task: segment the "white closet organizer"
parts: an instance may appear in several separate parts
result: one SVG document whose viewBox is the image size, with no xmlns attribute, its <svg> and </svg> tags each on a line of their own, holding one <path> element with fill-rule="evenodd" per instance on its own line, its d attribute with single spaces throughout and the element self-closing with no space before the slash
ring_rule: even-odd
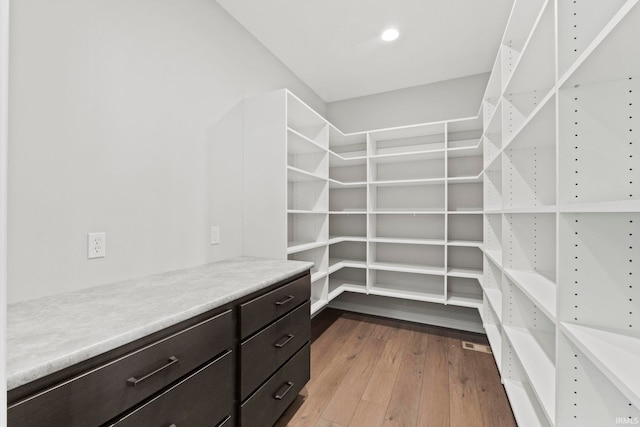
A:
<svg viewBox="0 0 640 427">
<path fill-rule="evenodd" d="M 484 192 L 482 286 L 484 295 L 483 322 L 519 426 L 595 426 L 637 424 L 640 413 L 640 240 L 640 142 L 635 133 L 640 131 L 640 54 L 640 7 L 637 0 L 516 0 L 483 100 Z"/>
<path fill-rule="evenodd" d="M 312 314 L 343 292 L 352 292 L 476 308 L 482 308 L 482 259 L 483 221 L 482 213 L 483 167 L 482 118 L 475 118 L 425 124 L 344 135 L 286 89 L 245 100 L 245 249 L 246 254 L 312 261 Z"/>
</svg>

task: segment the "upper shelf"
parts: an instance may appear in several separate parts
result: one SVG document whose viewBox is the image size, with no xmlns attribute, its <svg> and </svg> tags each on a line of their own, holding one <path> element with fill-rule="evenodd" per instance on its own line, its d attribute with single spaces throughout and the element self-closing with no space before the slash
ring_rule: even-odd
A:
<svg viewBox="0 0 640 427">
<path fill-rule="evenodd" d="M 545 8 L 541 12 L 535 24 L 533 31 L 523 47 L 522 53 L 519 57 L 508 80 L 505 85 L 504 93 L 520 93 L 541 90 L 545 93 L 555 85 L 555 47 L 555 26 L 553 2 L 547 2 Z"/>
<path fill-rule="evenodd" d="M 558 71 L 560 78 L 559 83 L 571 86 L 599 81 L 617 80 L 627 76 L 629 68 L 637 70 L 640 63 L 637 53 L 640 41 L 636 34 L 639 24 L 638 0 L 609 0 L 602 1 L 558 2 Z M 624 51 L 619 50 L 624 45 Z"/>
<path fill-rule="evenodd" d="M 290 128 L 294 129 L 299 133 L 304 135 L 308 138 L 315 141 L 326 148 L 326 139 L 320 135 L 328 123 L 325 119 L 307 105 L 297 97 L 291 93 L 287 91 L 287 124 Z"/>
</svg>

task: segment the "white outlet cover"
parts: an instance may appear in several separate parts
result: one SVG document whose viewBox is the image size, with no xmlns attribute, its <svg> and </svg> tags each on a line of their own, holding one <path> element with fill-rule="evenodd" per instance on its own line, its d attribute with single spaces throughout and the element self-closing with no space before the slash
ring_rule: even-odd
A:
<svg viewBox="0 0 640 427">
<path fill-rule="evenodd" d="M 87 255 L 88 259 L 101 258 L 106 256 L 106 232 L 96 232 L 94 233 L 88 233 L 87 238 Z"/>
</svg>

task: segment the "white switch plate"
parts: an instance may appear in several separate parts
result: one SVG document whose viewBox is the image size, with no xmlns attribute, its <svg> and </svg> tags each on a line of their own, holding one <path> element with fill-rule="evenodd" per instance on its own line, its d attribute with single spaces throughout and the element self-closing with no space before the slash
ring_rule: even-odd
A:
<svg viewBox="0 0 640 427">
<path fill-rule="evenodd" d="M 97 232 L 95 233 L 88 233 L 87 246 L 87 255 L 88 259 L 98 258 L 102 258 L 106 256 L 106 232 Z"/>
<path fill-rule="evenodd" d="M 212 245 L 216 245 L 220 243 L 220 227 L 218 226 L 212 226 L 211 229 L 211 243 Z"/>
</svg>

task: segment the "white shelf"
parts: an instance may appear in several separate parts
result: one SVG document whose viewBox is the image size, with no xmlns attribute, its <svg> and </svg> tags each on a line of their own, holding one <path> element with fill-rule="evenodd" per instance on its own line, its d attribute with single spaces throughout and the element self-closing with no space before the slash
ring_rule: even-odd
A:
<svg viewBox="0 0 640 427">
<path fill-rule="evenodd" d="M 447 271 L 447 276 L 465 278 L 475 279 L 481 281 L 483 273 L 481 269 L 470 268 L 454 267 L 449 267 Z"/>
<path fill-rule="evenodd" d="M 327 305 L 327 301 L 323 299 L 314 299 L 312 298 L 311 302 L 311 306 L 310 311 L 312 316 L 314 314 Z"/>
<path fill-rule="evenodd" d="M 449 246 L 462 247 L 474 247 L 482 249 L 483 245 L 483 241 L 467 240 L 449 240 L 445 243 Z"/>
<path fill-rule="evenodd" d="M 287 126 L 288 137 L 287 142 L 287 150 L 289 154 L 306 154 L 320 152 L 325 152 L 328 150 L 311 139 L 307 137 L 299 132 Z"/>
<path fill-rule="evenodd" d="M 310 280 L 312 284 L 314 284 L 313 283 L 325 278 L 328 274 L 328 272 L 326 271 L 318 271 L 314 273 L 310 275 L 312 276 L 311 277 Z"/>
<path fill-rule="evenodd" d="M 519 126 L 510 137 L 509 139 L 503 142 L 503 146 L 500 152 L 504 152 L 507 147 L 522 133 L 537 116 L 541 111 L 545 109 L 550 100 L 554 98 L 555 93 L 556 93 L 554 88 L 551 88 L 545 95 L 533 110 L 526 117 Z"/>
<path fill-rule="evenodd" d="M 520 208 L 510 208 L 502 210 L 503 213 L 508 214 L 518 214 L 520 213 L 525 214 L 548 213 L 555 213 L 558 208 L 554 205 L 552 206 L 526 207 Z"/>
<path fill-rule="evenodd" d="M 500 321 L 502 321 L 502 293 L 499 289 L 491 288 L 484 288 L 485 295 L 491 307 Z"/>
<path fill-rule="evenodd" d="M 327 215 L 329 211 L 323 210 L 314 210 L 294 209 L 288 209 L 287 212 L 289 214 L 301 214 L 322 215 Z"/>
<path fill-rule="evenodd" d="M 429 302 L 445 304 L 444 295 L 434 294 L 430 294 L 422 292 L 417 292 L 405 290 L 399 290 L 395 288 L 389 288 L 384 285 L 379 284 L 375 284 L 369 289 L 369 294 L 397 298 L 407 299 L 419 301 Z"/>
<path fill-rule="evenodd" d="M 537 17 L 536 21 L 533 25 L 533 29 L 522 49 L 522 53 L 519 57 L 504 89 L 504 93 L 518 93 L 527 92 L 538 89 L 548 89 L 554 86 L 555 82 L 554 63 L 554 44 L 555 26 L 553 6 L 553 1 L 547 1 Z"/>
<path fill-rule="evenodd" d="M 614 331 L 562 322 L 560 325 L 563 332 L 589 359 L 636 407 L 640 409 L 640 336 L 628 335 Z"/>
<path fill-rule="evenodd" d="M 395 180 L 373 181 L 369 182 L 370 185 L 377 186 L 399 186 L 420 185 L 443 184 L 447 181 L 443 176 L 442 178 L 413 179 L 401 180 Z"/>
<path fill-rule="evenodd" d="M 375 270 L 389 271 L 422 274 L 445 276 L 445 271 L 444 267 L 427 266 L 395 263 L 375 262 L 368 265 L 369 268 Z"/>
<path fill-rule="evenodd" d="M 503 383 L 515 416 L 517 422 L 519 426 L 528 427 L 545 427 L 548 425 L 544 417 L 533 405 L 525 387 L 529 387 L 527 385 L 510 379 L 503 379 Z"/>
<path fill-rule="evenodd" d="M 481 215 L 484 213 L 482 209 L 475 209 L 471 209 L 448 210 L 446 214 L 453 215 Z"/>
<path fill-rule="evenodd" d="M 444 246 L 446 241 L 439 239 L 421 239 L 399 238 L 391 238 L 375 237 L 369 239 L 369 242 L 376 243 L 395 243 L 399 244 L 422 245 L 439 245 Z"/>
<path fill-rule="evenodd" d="M 504 330 L 517 354 L 517 356 L 523 366 L 532 388 L 548 418 L 552 423 L 555 418 L 555 364 L 553 359 L 548 356 L 541 346 L 538 340 L 550 340 L 555 343 L 555 334 L 536 331 L 537 338 L 531 331 L 522 328 L 518 328 L 510 326 L 504 326 Z"/>
<path fill-rule="evenodd" d="M 313 181 L 326 181 L 328 177 L 324 177 L 320 175 L 308 172 L 298 168 L 291 166 L 287 166 L 288 177 L 288 181 L 296 182 Z"/>
<path fill-rule="evenodd" d="M 366 294 L 366 284 L 362 282 L 347 281 L 339 279 L 333 279 L 329 278 L 329 291 L 328 296 L 329 302 L 344 292 L 350 292 L 357 293 Z"/>
<path fill-rule="evenodd" d="M 330 274 L 335 272 L 345 267 L 365 269 L 367 266 L 366 261 L 362 260 L 340 259 L 338 258 L 329 258 L 329 262 L 328 273 Z"/>
<path fill-rule="evenodd" d="M 496 365 L 501 373 L 502 368 L 501 364 L 502 354 L 502 340 L 501 333 L 499 328 L 496 324 L 486 323 L 486 319 L 483 325 L 493 354 L 495 359 Z"/>
<path fill-rule="evenodd" d="M 484 252 L 487 257 L 493 263 L 499 267 L 502 268 L 502 251 L 493 249 L 489 250 L 490 249 L 485 249 Z"/>
<path fill-rule="evenodd" d="M 447 180 L 450 184 L 463 183 L 478 183 L 483 182 L 483 174 L 481 173 L 479 174 L 474 176 L 458 177 L 448 177 Z"/>
<path fill-rule="evenodd" d="M 447 149 L 447 158 L 468 157 L 481 157 L 483 154 L 482 139 L 478 140 L 474 139 L 475 143 L 471 145 L 467 146 L 463 146 L 451 147 Z"/>
<path fill-rule="evenodd" d="M 447 296 L 447 304 L 450 305 L 480 309 L 483 303 L 481 295 L 471 294 L 457 293 L 449 293 Z"/>
<path fill-rule="evenodd" d="M 331 245 L 331 244 L 335 244 L 343 242 L 366 242 L 368 238 L 361 236 L 329 236 L 328 244 Z"/>
<path fill-rule="evenodd" d="M 534 271 L 530 271 L 510 269 L 504 269 L 505 275 L 544 312 L 546 316 L 554 322 L 556 318 L 556 287 L 555 283 L 544 276 Z"/>
<path fill-rule="evenodd" d="M 627 212 L 631 213 L 636 212 L 640 212 L 640 200 L 625 200 L 621 201 L 616 201 L 600 202 L 577 204 L 564 204 L 559 207 L 559 212 L 564 213 L 604 213 Z"/>
<path fill-rule="evenodd" d="M 330 149 L 328 150 L 329 156 L 329 163 L 330 167 L 363 166 L 367 164 L 367 159 L 366 152 L 359 151 L 355 152 L 339 153 Z"/>
<path fill-rule="evenodd" d="M 367 211 L 364 209 L 353 209 L 349 210 L 343 210 L 339 211 L 335 210 L 327 211 L 331 215 L 360 215 L 367 214 Z"/>
<path fill-rule="evenodd" d="M 377 164 L 388 163 L 399 163 L 409 161 L 440 159 L 445 157 L 446 150 L 443 148 L 441 149 L 417 151 L 411 151 L 395 153 L 373 155 L 369 156 L 369 160 L 373 163 Z"/>
<path fill-rule="evenodd" d="M 328 179 L 329 183 L 329 187 L 333 189 L 344 188 L 363 188 L 367 186 L 367 182 L 363 181 L 353 182 L 344 182 L 331 178 Z"/>
<path fill-rule="evenodd" d="M 637 18 L 639 11 L 637 7 L 638 0 L 627 0 L 612 17 L 584 50 L 559 78 L 558 87 L 573 87 L 577 85 L 605 81 L 615 80 L 629 76 L 629 67 L 637 71 L 640 67 L 638 55 L 624 55 L 624 61 L 620 61 L 621 55 L 619 49 L 623 47 L 629 52 L 636 52 L 638 47 Z M 625 63 L 625 67 L 617 67 L 611 65 Z"/>
<path fill-rule="evenodd" d="M 308 242 L 294 241 L 289 241 L 287 247 L 287 254 L 291 254 L 308 250 L 320 247 L 327 245 L 327 242 L 317 241 Z"/>
<path fill-rule="evenodd" d="M 399 214 L 416 215 L 434 215 L 432 214 L 443 215 L 447 213 L 447 212 L 443 210 L 431 210 L 423 209 L 425 210 L 409 209 L 375 209 L 368 212 L 371 214 L 391 214 L 395 215 Z"/>
</svg>

